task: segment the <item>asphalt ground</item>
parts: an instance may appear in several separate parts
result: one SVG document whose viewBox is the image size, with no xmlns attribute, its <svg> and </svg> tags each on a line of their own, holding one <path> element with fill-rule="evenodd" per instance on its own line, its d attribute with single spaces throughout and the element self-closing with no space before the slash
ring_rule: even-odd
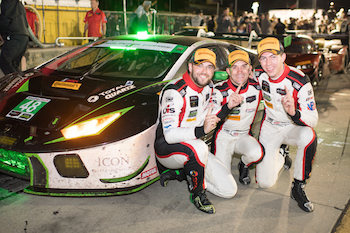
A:
<svg viewBox="0 0 350 233">
<path fill-rule="evenodd" d="M 348 208 L 350 195 L 350 142 L 349 138 L 350 110 L 350 74 L 336 74 L 326 78 L 316 90 L 315 95 L 319 116 L 319 122 L 315 129 L 318 136 L 318 147 L 313 166 L 312 175 L 306 186 L 306 192 L 314 204 L 315 210 L 311 213 L 306 213 L 300 209 L 295 201 L 290 198 L 290 187 L 293 180 L 293 167 L 289 170 L 283 170 L 276 185 L 268 189 L 260 189 L 255 183 L 254 175 L 255 169 L 251 169 L 250 173 L 253 182 L 248 186 L 244 186 L 238 183 L 238 194 L 231 199 L 223 199 L 208 193 L 208 197 L 215 206 L 217 213 L 212 215 L 198 211 L 189 200 L 189 194 L 184 182 L 170 181 L 167 187 L 163 187 L 157 182 L 137 193 L 123 196 L 79 198 L 67 197 L 49 197 L 26 194 L 21 191 L 28 183 L 4 175 L 0 175 L 0 232 L 12 233 L 23 232 L 29 233 L 34 232 L 72 232 L 76 233 L 85 232 L 207 232 L 316 232 L 320 233 L 339 232 L 349 232 L 350 216 Z M 238 174 L 237 165 L 240 159 L 236 155 L 233 160 L 232 172 L 238 182 Z M 295 148 L 291 147 L 290 156 L 295 159 Z"/>
</svg>

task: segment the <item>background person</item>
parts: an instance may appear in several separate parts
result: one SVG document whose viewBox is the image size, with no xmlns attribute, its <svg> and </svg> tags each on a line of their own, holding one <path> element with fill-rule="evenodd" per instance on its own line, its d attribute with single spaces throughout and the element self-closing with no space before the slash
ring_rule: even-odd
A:
<svg viewBox="0 0 350 233">
<path fill-rule="evenodd" d="M 14 72 L 19 71 L 18 67 L 25 52 L 28 44 L 29 39 L 28 24 L 26 17 L 25 9 L 23 5 L 20 1 L 16 0 L 2 0 L 1 4 L 0 25 L 0 40 L 3 41 L 0 58 L 0 67 L 2 71 L 5 75 Z"/>
<path fill-rule="evenodd" d="M 91 10 L 87 12 L 85 17 L 84 22 L 85 23 L 83 36 L 86 36 L 86 31 L 88 31 L 88 37 L 101 37 L 105 36 L 106 32 L 106 27 L 107 19 L 103 11 L 98 8 L 99 4 L 99 0 L 91 0 Z"/>
<path fill-rule="evenodd" d="M 26 17 L 29 25 L 34 35 L 38 38 L 38 33 L 40 28 L 40 24 L 38 18 L 35 13 L 30 10 L 31 9 L 25 8 L 26 12 Z"/>
<path fill-rule="evenodd" d="M 278 175 L 284 164 L 285 160 L 278 150 L 282 144 L 297 146 L 297 153 L 294 162 L 294 181 L 292 182 L 291 195 L 292 199 L 296 200 L 300 208 L 307 212 L 312 212 L 314 208 L 312 203 L 306 195 L 304 188 L 307 180 L 310 176 L 312 167 L 312 163 L 316 152 L 317 142 L 316 134 L 312 127 L 316 126 L 318 119 L 318 113 L 316 107 L 313 89 L 308 76 L 297 69 L 289 66 L 284 63 L 286 58 L 283 47 L 277 38 L 268 37 L 259 42 L 258 47 L 259 60 L 262 68 L 257 68 L 256 73 L 259 83 L 262 89 L 263 96 L 265 103 L 265 116 L 262 123 L 259 138 L 260 142 L 265 150 L 265 155 L 263 159 L 256 167 L 256 178 L 258 185 L 262 188 L 271 188 L 277 181 Z"/>
<path fill-rule="evenodd" d="M 230 11 L 228 7 L 224 9 L 223 14 L 218 17 L 216 23 L 217 21 L 217 27 L 216 32 L 221 33 L 226 33 L 231 32 L 233 25 L 233 24 L 229 15 Z"/>
<path fill-rule="evenodd" d="M 142 5 L 141 5 L 136 9 L 137 19 L 134 20 L 138 20 L 137 24 L 137 28 L 136 32 L 142 31 L 146 31 L 149 33 L 151 33 L 152 29 L 151 21 L 152 23 L 152 17 L 150 12 L 150 8 L 152 4 L 152 2 L 150 1 L 144 1 Z"/>
</svg>

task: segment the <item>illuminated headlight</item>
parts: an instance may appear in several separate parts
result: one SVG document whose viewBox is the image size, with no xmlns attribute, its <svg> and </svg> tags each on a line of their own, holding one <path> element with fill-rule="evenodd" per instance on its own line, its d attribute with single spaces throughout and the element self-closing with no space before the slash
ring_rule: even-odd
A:
<svg viewBox="0 0 350 233">
<path fill-rule="evenodd" d="M 98 135 L 111 124 L 123 114 L 120 112 L 115 112 L 109 114 L 103 115 L 90 120 L 75 124 L 66 128 L 62 129 L 61 132 L 66 139 L 70 139 L 83 137 L 95 135 Z"/>
</svg>

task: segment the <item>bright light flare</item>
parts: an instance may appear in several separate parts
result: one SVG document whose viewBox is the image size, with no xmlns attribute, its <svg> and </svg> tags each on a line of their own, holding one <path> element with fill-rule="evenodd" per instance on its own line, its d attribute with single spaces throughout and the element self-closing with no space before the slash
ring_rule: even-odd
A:
<svg viewBox="0 0 350 233">
<path fill-rule="evenodd" d="M 81 123 L 76 124 L 66 128 L 62 129 L 61 132 L 66 139 L 70 139 L 83 137 L 95 135 L 98 135 L 106 128 L 118 118 L 122 115 L 121 111 L 116 113 L 101 116 Z"/>
</svg>

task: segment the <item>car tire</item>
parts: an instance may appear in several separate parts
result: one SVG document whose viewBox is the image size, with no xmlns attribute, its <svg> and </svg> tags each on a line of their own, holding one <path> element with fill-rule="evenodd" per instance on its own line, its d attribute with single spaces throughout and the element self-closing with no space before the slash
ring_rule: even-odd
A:
<svg viewBox="0 0 350 233">
<path fill-rule="evenodd" d="M 349 56 L 348 52 L 346 52 L 344 58 L 344 60 L 343 73 L 348 74 L 350 70 L 349 71 L 350 67 Z"/>
<path fill-rule="evenodd" d="M 313 87 L 314 86 L 318 86 L 321 82 L 323 78 L 323 67 L 324 63 L 322 57 L 319 62 L 318 67 L 317 73 L 314 79 L 315 80 L 312 80 Z"/>
</svg>

